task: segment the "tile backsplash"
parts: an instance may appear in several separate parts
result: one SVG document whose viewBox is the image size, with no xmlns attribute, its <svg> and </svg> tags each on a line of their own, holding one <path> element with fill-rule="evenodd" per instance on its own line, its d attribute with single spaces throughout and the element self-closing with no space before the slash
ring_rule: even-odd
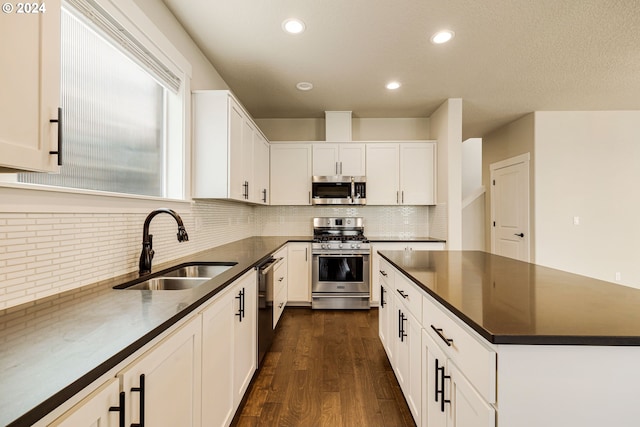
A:
<svg viewBox="0 0 640 427">
<path fill-rule="evenodd" d="M 0 212 L 0 310 L 137 270 L 142 238 L 142 227 L 147 213 L 8 213 Z M 315 216 L 364 216 L 366 235 L 374 237 L 404 237 L 429 236 L 431 207 L 403 206 L 326 207 L 294 206 L 253 206 L 231 201 L 194 201 L 188 208 L 179 211 L 189 235 L 189 242 L 178 243 L 176 237 L 176 222 L 168 215 L 161 214 L 155 217 L 150 226 L 155 253 L 154 264 L 160 263 L 254 235 L 285 235 L 306 236 L 312 234 L 311 218 Z"/>
</svg>

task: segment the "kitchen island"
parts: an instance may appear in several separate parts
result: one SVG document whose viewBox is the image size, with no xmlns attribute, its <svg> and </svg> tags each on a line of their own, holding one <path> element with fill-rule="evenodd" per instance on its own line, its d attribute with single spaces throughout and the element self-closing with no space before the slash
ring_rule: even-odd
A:
<svg viewBox="0 0 640 427">
<path fill-rule="evenodd" d="M 407 384 L 403 391 L 419 425 L 527 427 L 540 426 L 639 426 L 640 420 L 640 290 L 481 252 L 471 251 L 382 251 L 380 284 L 385 289 L 386 307 L 381 307 L 381 339 L 391 343 L 399 332 L 398 344 L 385 345 L 392 364 L 398 363 L 397 376 L 408 376 Z M 391 329 L 383 330 L 384 310 L 392 306 L 394 311 L 388 315 Z M 418 371 L 422 379 L 422 385 L 411 384 Z M 403 358 L 405 344 L 408 348 L 405 362 Z"/>
</svg>

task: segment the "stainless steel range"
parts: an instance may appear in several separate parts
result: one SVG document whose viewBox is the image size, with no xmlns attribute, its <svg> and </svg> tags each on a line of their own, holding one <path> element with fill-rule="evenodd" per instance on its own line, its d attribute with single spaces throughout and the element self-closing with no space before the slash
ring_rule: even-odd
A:
<svg viewBox="0 0 640 427">
<path fill-rule="evenodd" d="M 369 263 L 370 253 L 370 245 L 364 234 L 363 218 L 359 217 L 344 218 L 328 217 L 322 217 L 313 219 L 314 239 L 312 245 L 312 309 L 370 309 Z"/>
</svg>

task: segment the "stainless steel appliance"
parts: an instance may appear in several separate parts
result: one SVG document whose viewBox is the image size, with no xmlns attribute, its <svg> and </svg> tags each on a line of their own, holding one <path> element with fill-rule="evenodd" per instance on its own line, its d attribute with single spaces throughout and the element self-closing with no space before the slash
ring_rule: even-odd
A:
<svg viewBox="0 0 640 427">
<path fill-rule="evenodd" d="M 312 204 L 315 205 L 366 205 L 366 178 L 362 176 L 313 176 L 312 181 Z"/>
<path fill-rule="evenodd" d="M 275 258 L 271 257 L 258 266 L 258 355 L 258 365 L 260 365 L 273 340 L 274 333 L 273 324 L 273 309 L 274 287 L 274 277 L 273 272 L 275 268 L 282 260 L 282 258 Z"/>
<path fill-rule="evenodd" d="M 364 234 L 363 219 L 359 217 L 351 218 L 320 217 L 313 219 L 314 235 L 312 246 L 312 309 L 370 309 L 370 292 L 369 273 L 370 245 Z"/>
</svg>

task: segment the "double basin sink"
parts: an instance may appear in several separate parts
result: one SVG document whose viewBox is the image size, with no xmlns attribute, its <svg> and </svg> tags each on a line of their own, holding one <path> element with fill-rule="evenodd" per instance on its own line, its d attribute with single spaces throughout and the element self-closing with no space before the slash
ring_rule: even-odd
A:
<svg viewBox="0 0 640 427">
<path fill-rule="evenodd" d="M 226 271 L 236 265 L 236 262 L 214 262 L 212 263 L 202 263 L 184 264 L 160 273 L 146 280 L 140 281 L 140 279 L 115 286 L 114 289 L 138 290 L 183 290 L 195 288 Z"/>
</svg>

